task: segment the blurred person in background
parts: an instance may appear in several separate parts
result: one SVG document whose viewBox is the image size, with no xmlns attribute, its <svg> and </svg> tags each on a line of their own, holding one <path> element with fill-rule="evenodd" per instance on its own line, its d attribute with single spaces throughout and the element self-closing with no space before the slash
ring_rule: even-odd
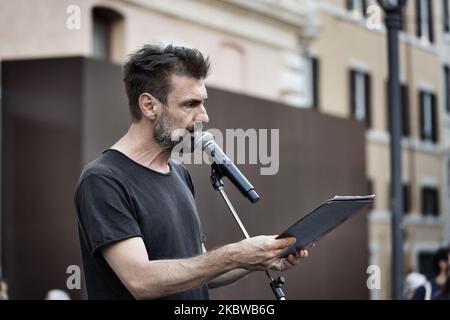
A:
<svg viewBox="0 0 450 320">
<path fill-rule="evenodd" d="M 71 299 L 68 293 L 62 290 L 58 289 L 53 289 L 48 291 L 45 297 L 45 300 L 71 300 Z"/>
<path fill-rule="evenodd" d="M 449 248 L 445 247 L 446 248 L 439 248 L 435 253 L 432 260 L 433 274 L 433 278 L 428 280 L 425 284 L 416 289 L 413 296 L 413 300 L 436 300 L 449 299 L 449 258 L 450 252 Z"/>
<path fill-rule="evenodd" d="M 8 286 L 7 281 L 3 278 L 0 277 L 0 300 L 7 300 L 9 299 L 8 290 Z"/>
<path fill-rule="evenodd" d="M 404 292 L 404 299 L 406 300 L 410 300 L 412 299 L 417 288 L 426 284 L 427 282 L 426 276 L 420 273 L 416 272 L 410 272 L 405 279 Z M 428 284 L 426 288 L 428 292 L 428 289 L 429 285 Z M 430 293 L 431 291 L 431 287 L 429 291 Z"/>
<path fill-rule="evenodd" d="M 442 293 L 440 296 L 440 298 L 446 300 L 450 300 L 450 246 L 448 249 L 449 253 L 448 260 L 447 275 L 447 279 L 442 289 Z"/>
</svg>

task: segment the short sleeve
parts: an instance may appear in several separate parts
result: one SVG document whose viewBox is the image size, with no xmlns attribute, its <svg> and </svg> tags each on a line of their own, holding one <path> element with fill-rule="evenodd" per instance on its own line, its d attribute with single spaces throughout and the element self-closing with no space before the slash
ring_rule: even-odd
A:
<svg viewBox="0 0 450 320">
<path fill-rule="evenodd" d="M 172 160 L 173 165 L 174 163 L 174 168 L 182 178 L 186 184 L 189 188 L 191 192 L 195 199 L 195 192 L 193 183 L 190 175 L 188 170 L 179 162 L 174 160 Z"/>
<path fill-rule="evenodd" d="M 190 175 L 187 169 L 183 167 L 184 173 L 185 171 L 185 176 L 186 182 L 188 185 L 195 199 L 195 191 L 193 183 Z"/>
<path fill-rule="evenodd" d="M 137 236 L 143 237 L 137 221 L 132 212 L 129 197 L 123 187 L 114 179 L 110 177 L 99 175 L 90 175 L 81 181 L 77 190 L 75 197 L 80 226 L 84 232 L 93 255 L 105 246 L 114 242 Z"/>
</svg>

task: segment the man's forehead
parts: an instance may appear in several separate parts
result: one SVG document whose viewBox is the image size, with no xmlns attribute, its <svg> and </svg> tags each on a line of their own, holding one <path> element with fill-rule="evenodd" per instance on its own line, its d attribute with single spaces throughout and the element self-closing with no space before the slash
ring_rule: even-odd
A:
<svg viewBox="0 0 450 320">
<path fill-rule="evenodd" d="M 197 79 L 192 77 L 173 75 L 171 81 L 172 79 L 172 86 L 171 91 L 169 95 L 176 99 L 196 99 L 203 100 L 207 98 L 207 92 L 204 81 L 203 79 Z"/>
</svg>

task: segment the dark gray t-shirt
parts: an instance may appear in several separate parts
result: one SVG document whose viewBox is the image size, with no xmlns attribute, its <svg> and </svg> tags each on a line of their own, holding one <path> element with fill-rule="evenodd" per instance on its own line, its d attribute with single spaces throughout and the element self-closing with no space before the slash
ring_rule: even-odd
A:
<svg viewBox="0 0 450 320">
<path fill-rule="evenodd" d="M 170 173 L 164 174 L 154 171 L 135 162 L 117 150 L 108 149 L 98 158 L 85 167 L 81 175 L 75 195 L 75 204 L 77 211 L 81 250 L 88 295 L 89 299 L 132 299 L 133 297 L 109 266 L 101 252 L 105 246 L 120 240 L 135 237 L 142 237 L 150 260 L 186 258 L 201 254 L 203 235 L 194 200 L 194 190 L 189 173 L 179 162 L 169 161 Z M 165 299 L 209 299 L 207 284 L 196 288 L 165 297 Z"/>
</svg>

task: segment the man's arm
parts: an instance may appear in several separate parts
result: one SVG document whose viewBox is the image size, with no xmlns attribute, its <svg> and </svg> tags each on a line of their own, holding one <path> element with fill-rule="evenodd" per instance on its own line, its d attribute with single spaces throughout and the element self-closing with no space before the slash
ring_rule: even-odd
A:
<svg viewBox="0 0 450 320">
<path fill-rule="evenodd" d="M 245 277 L 250 273 L 251 273 L 251 270 L 249 270 L 238 268 L 240 269 L 236 269 L 228 271 L 217 277 L 213 279 L 208 282 L 208 286 L 210 289 L 214 289 L 220 287 L 232 284 Z M 202 244 L 203 252 L 206 255 L 207 251 L 204 245 L 205 244 Z"/>
<path fill-rule="evenodd" d="M 208 282 L 208 288 L 212 289 L 233 284 L 239 280 L 245 277 L 253 271 L 245 269 L 236 269 L 228 271 L 217 277 L 213 279 Z M 283 271 L 291 268 L 299 263 L 300 258 L 305 258 L 309 255 L 307 250 L 301 250 L 295 255 L 291 254 L 286 258 L 277 260 L 269 266 L 270 269 L 279 271 Z M 203 252 L 206 253 L 207 251 L 203 244 Z"/>
<path fill-rule="evenodd" d="M 135 237 L 114 243 L 104 248 L 102 252 L 107 262 L 125 286 L 136 299 L 152 299 L 184 291 L 208 282 L 230 270 L 242 268 L 248 270 L 264 270 L 271 266 L 282 252 L 295 242 L 295 238 L 276 239 L 270 236 L 259 236 L 236 243 L 230 244 L 205 254 L 186 259 L 149 260 L 143 240 L 139 237 Z"/>
</svg>

